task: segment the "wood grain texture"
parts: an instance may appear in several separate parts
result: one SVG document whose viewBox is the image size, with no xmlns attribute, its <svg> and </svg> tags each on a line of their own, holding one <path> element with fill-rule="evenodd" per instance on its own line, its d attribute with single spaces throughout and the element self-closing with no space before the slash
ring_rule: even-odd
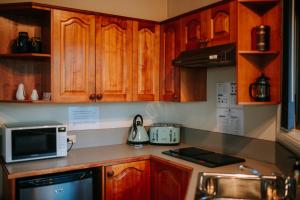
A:
<svg viewBox="0 0 300 200">
<path fill-rule="evenodd" d="M 37 89 L 39 97 L 42 97 L 42 92 L 50 92 L 50 79 L 42 80 L 46 73 L 50 78 L 50 49 L 48 49 L 50 42 L 50 11 L 38 11 L 33 9 L 28 12 L 7 13 L 3 12 L 0 15 L 0 23 L 2 28 L 0 30 L 0 38 L 6 38 L 2 40 L 0 47 L 0 71 L 1 75 L 0 84 L 0 100 L 5 101 L 15 101 L 16 99 L 15 95 L 19 83 L 23 83 L 25 87 L 26 99 L 29 99 L 33 89 Z M 18 36 L 18 32 L 28 32 L 29 37 L 40 37 L 42 42 L 42 54 L 17 54 L 13 53 L 13 45 Z"/>
<path fill-rule="evenodd" d="M 42 52 L 49 54 L 51 49 L 47 48 L 50 44 L 50 12 L 35 12 L 33 11 L 29 14 L 20 12 L 20 14 L 12 13 L 14 14 L 8 13 L 0 13 L 0 23 L 2 28 L 0 30 L 0 38 L 6 38 L 2 40 L 0 47 L 0 54 L 10 54 L 14 51 L 12 51 L 13 44 L 18 37 L 18 32 L 27 32 L 29 37 L 29 38 L 34 37 L 40 37 L 42 42 Z"/>
<path fill-rule="evenodd" d="M 181 72 L 180 77 L 181 78 L 180 83 L 181 87 L 180 96 L 181 102 L 205 101 L 207 100 L 207 68 L 181 68 Z"/>
<path fill-rule="evenodd" d="M 181 30 L 180 21 L 176 21 L 174 22 L 170 22 L 161 26 L 161 38 L 160 71 L 160 101 L 180 101 L 180 68 L 173 65 L 172 62 L 181 52 Z"/>
<path fill-rule="evenodd" d="M 211 9 L 207 9 L 200 12 L 201 29 L 200 30 L 200 40 L 205 41 L 205 40 L 209 42 L 208 43 L 207 46 L 211 46 L 211 42 L 210 44 L 211 38 Z"/>
<path fill-rule="evenodd" d="M 191 169 L 184 169 L 180 167 L 170 163 L 163 161 L 159 159 L 151 159 L 151 199 L 156 200 L 180 200 L 185 199 L 187 189 L 189 180 L 191 173 Z"/>
<path fill-rule="evenodd" d="M 227 3 L 211 8 L 211 45 L 219 45 L 228 43 L 232 43 L 236 41 L 236 29 L 237 31 L 236 24 L 236 1 L 232 1 L 228 3 Z"/>
<path fill-rule="evenodd" d="M 96 25 L 96 93 L 102 95 L 102 98 L 97 100 L 103 102 L 119 102 L 132 101 L 132 38 L 132 21 L 118 18 L 105 17 L 97 16 Z"/>
<path fill-rule="evenodd" d="M 159 58 L 160 54 L 160 25 L 150 24 L 148 25 L 144 22 L 134 21 L 133 24 L 133 85 L 133 101 L 159 101 L 159 70 L 160 62 Z"/>
<path fill-rule="evenodd" d="M 201 17 L 200 13 L 197 13 L 181 18 L 181 27 L 182 31 L 181 36 L 182 34 L 181 42 L 182 40 L 182 46 L 185 48 L 183 49 L 189 50 L 194 49 L 198 47 L 198 43 L 201 37 L 201 26 L 202 20 L 201 22 Z"/>
<path fill-rule="evenodd" d="M 2 78 L 0 80 L 0 100 L 8 101 L 12 101 L 16 100 L 16 92 L 19 84 L 23 83 L 25 87 L 25 94 L 26 100 L 30 100 L 30 96 L 33 89 L 36 89 L 40 98 L 42 97 L 42 92 L 50 92 L 50 79 L 49 81 L 50 75 L 50 65 L 49 61 L 45 60 L 35 60 L 30 59 L 25 61 L 21 59 L 4 58 L 0 58 L 0 73 Z"/>
<path fill-rule="evenodd" d="M 55 102 L 90 102 L 90 95 L 95 93 L 95 16 L 76 13 L 58 10 L 53 10 L 52 21 L 52 72 L 51 76 L 52 80 L 52 100 Z"/>
<path fill-rule="evenodd" d="M 281 102 L 281 92 L 280 88 L 281 78 L 281 54 L 282 56 L 281 43 L 282 40 L 281 35 L 281 3 L 279 2 L 268 9 L 262 14 L 260 10 L 259 12 L 252 7 L 256 3 L 251 1 L 251 8 L 244 2 L 242 2 L 238 4 L 238 38 L 237 47 L 240 54 L 237 55 L 237 99 L 238 103 L 244 105 L 249 104 L 253 105 L 258 104 L 260 105 L 264 103 L 254 101 L 249 95 L 249 85 L 252 83 L 263 73 L 270 79 L 271 91 L 271 102 L 266 102 L 265 105 L 273 104 L 277 104 Z M 255 53 L 251 48 L 251 28 L 262 24 L 269 25 L 271 29 L 270 36 L 270 52 Z M 257 1 L 256 7 L 260 6 L 260 2 Z"/>
<path fill-rule="evenodd" d="M 1 166 L 2 174 L 2 184 L 3 194 L 2 198 L 5 200 L 16 200 L 16 180 L 14 179 L 8 179 L 8 175 L 7 172 L 3 166 L 3 159 L 1 159 L 2 167 Z"/>
<path fill-rule="evenodd" d="M 150 163 L 149 159 L 144 161 L 134 162 L 115 165 L 105 167 L 105 199 L 110 200 L 150 200 Z"/>
<path fill-rule="evenodd" d="M 46 59 L 51 57 L 51 55 L 50 54 L 34 53 L 10 53 L 8 54 L 0 54 L 0 57 L 5 58 L 14 58 L 19 59 L 17 58 L 21 59 L 25 58 L 36 59 L 44 59 L 42 58 Z"/>
</svg>

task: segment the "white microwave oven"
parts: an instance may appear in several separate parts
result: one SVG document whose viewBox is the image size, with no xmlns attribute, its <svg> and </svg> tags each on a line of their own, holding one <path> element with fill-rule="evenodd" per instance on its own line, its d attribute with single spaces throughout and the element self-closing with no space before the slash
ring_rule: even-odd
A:
<svg viewBox="0 0 300 200">
<path fill-rule="evenodd" d="M 2 128 L 2 155 L 6 163 L 34 160 L 48 158 L 60 157 L 67 156 L 67 127 L 64 125 L 57 122 L 26 122 L 24 123 L 16 123 L 4 124 Z"/>
</svg>

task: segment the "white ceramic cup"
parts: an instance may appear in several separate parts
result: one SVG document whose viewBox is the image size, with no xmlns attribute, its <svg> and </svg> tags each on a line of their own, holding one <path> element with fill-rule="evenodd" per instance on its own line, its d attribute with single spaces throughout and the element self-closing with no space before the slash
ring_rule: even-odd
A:
<svg viewBox="0 0 300 200">
<path fill-rule="evenodd" d="M 33 101 L 37 101 L 39 98 L 38 93 L 36 89 L 33 89 L 31 96 L 31 100 Z"/>
</svg>

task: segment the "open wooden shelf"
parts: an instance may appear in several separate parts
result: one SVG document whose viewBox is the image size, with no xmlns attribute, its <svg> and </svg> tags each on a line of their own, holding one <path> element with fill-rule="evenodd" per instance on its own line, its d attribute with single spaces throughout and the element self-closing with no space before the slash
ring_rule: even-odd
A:
<svg viewBox="0 0 300 200">
<path fill-rule="evenodd" d="M 258 55 L 256 56 L 265 55 L 278 55 L 279 53 L 279 51 L 263 51 L 249 50 L 250 51 L 245 50 L 241 50 L 237 52 L 242 55 Z"/>
<path fill-rule="evenodd" d="M 0 54 L 0 57 L 11 58 L 50 58 L 51 56 L 50 54 L 38 53 L 11 53 L 7 54 Z"/>
<path fill-rule="evenodd" d="M 238 0 L 238 17 L 237 21 L 238 26 L 237 41 L 237 85 L 238 89 L 237 100 L 238 104 L 243 105 L 276 105 L 281 103 L 281 55 L 282 51 L 281 42 L 281 22 L 282 4 L 280 0 Z M 270 79 L 270 90 L 271 102 L 257 102 L 252 99 L 249 94 L 249 86 L 256 81 L 257 78 L 261 76 L 261 74 L 266 74 L 264 75 Z M 270 51 L 262 51 L 252 50 L 252 29 L 257 26 L 262 24 L 270 27 Z"/>
</svg>

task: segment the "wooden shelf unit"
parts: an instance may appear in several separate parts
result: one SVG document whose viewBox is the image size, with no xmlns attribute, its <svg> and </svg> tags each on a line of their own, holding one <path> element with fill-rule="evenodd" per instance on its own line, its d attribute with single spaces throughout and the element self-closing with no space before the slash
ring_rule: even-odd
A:
<svg viewBox="0 0 300 200">
<path fill-rule="evenodd" d="M 51 15 L 50 10 L 30 7 L 20 7 L 17 6 L 13 7 L 6 7 L 6 9 L 1 8 L 0 18 L 0 22 L 2 29 L 0 32 L 0 38 L 6 38 L 1 42 L 0 49 L 0 71 L 1 75 L 0 84 L 0 98 L 1 102 L 17 102 L 15 95 L 18 85 L 18 84 L 23 83 L 25 87 L 26 98 L 29 98 L 33 89 L 37 89 L 39 97 L 42 97 L 43 92 L 50 92 L 51 82 L 50 84 L 51 76 L 50 78 L 51 54 L 51 25 L 50 21 Z M 34 37 L 40 37 L 42 42 L 42 53 L 14 53 L 12 48 L 13 44 L 18 37 L 18 32 L 28 32 L 29 38 Z M 27 103 L 31 103 L 31 101 L 24 101 Z"/>
<path fill-rule="evenodd" d="M 238 14 L 237 53 L 237 88 L 238 86 L 237 95 L 237 103 L 244 105 L 271 105 L 279 104 L 281 101 L 281 93 L 280 89 L 281 77 L 281 35 L 281 1 L 275 0 L 238 0 Z M 249 87 L 263 72 L 270 80 L 270 84 L 271 102 L 256 102 L 250 98 L 249 91 Z M 261 24 L 270 26 L 270 51 L 257 51 L 251 49 L 251 29 Z M 265 4 L 272 4 L 266 9 L 261 10 Z"/>
</svg>

